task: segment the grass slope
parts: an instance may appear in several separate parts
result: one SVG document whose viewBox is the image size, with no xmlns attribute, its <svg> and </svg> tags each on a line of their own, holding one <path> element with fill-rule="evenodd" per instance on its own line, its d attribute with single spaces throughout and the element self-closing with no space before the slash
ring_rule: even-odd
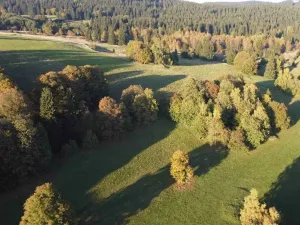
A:
<svg viewBox="0 0 300 225">
<path fill-rule="evenodd" d="M 141 225 L 170 224 L 207 224 L 211 225 L 238 224 L 238 213 L 244 197 L 252 187 L 257 188 L 261 196 L 271 205 L 275 205 L 284 214 L 287 224 L 300 224 L 297 210 L 300 206 L 299 199 L 300 182 L 298 176 L 300 169 L 300 146 L 299 142 L 300 130 L 299 114 L 300 106 L 299 101 L 275 89 L 272 82 L 259 77 L 252 77 L 247 80 L 256 82 L 263 92 L 270 88 L 275 99 L 287 103 L 294 124 L 290 129 L 281 133 L 278 139 L 267 142 L 254 151 L 249 153 L 213 148 L 206 144 L 205 140 L 198 140 L 193 132 L 166 119 L 161 119 L 154 124 L 143 127 L 127 135 L 119 141 L 101 143 L 98 150 L 79 153 L 65 162 L 55 164 L 51 173 L 38 179 L 13 191 L 0 195 L 0 221 L 4 224 L 17 224 L 20 218 L 24 201 L 33 191 L 35 185 L 48 181 L 53 182 L 75 209 L 83 224 L 120 224 L 124 223 Z M 112 87 L 113 96 L 118 97 L 122 89 L 131 84 L 139 84 L 153 88 L 156 92 L 176 90 L 188 74 L 199 79 L 214 79 L 220 74 L 233 72 L 232 66 L 198 61 L 183 61 L 183 65 L 169 68 L 155 65 L 140 65 L 112 55 L 89 51 L 58 43 L 16 39 L 11 40 L 0 38 L 0 51 L 5 51 L 6 57 L 1 52 L 0 63 L 12 74 L 20 74 L 13 78 L 22 84 L 29 78 L 28 84 L 22 86 L 26 89 L 39 73 L 52 69 L 61 68 L 70 63 L 78 65 L 96 64 L 104 67 Z M 189 154 L 196 176 L 193 187 L 183 192 L 175 190 L 169 174 L 169 161 L 173 152 L 180 149 Z M 36 59 L 52 59 L 50 64 Z M 26 53 L 35 58 L 29 62 Z M 16 63 L 27 61 L 15 69 Z M 11 53 L 17 53 L 18 57 L 11 56 Z"/>
</svg>

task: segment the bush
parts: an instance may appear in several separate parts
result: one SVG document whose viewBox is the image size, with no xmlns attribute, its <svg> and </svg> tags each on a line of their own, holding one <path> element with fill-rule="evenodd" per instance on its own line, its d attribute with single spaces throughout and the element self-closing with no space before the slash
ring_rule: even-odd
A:
<svg viewBox="0 0 300 225">
<path fill-rule="evenodd" d="M 95 149 L 99 144 L 99 142 L 97 136 L 90 130 L 88 130 L 84 138 L 82 146 L 83 150 L 88 150 Z"/>
<path fill-rule="evenodd" d="M 240 215 L 241 224 L 244 225 L 278 225 L 280 222 L 280 215 L 274 207 L 272 207 L 268 209 L 266 205 L 267 204 L 261 204 L 258 200 L 258 194 L 256 190 L 252 189 L 249 196 L 245 197 L 243 209 L 241 210 Z"/>
<path fill-rule="evenodd" d="M 193 176 L 193 170 L 189 165 L 189 159 L 187 154 L 179 150 L 175 152 L 174 152 L 171 159 L 171 168 L 170 172 L 172 177 L 175 179 L 178 184 L 184 184 L 188 183 Z"/>
<path fill-rule="evenodd" d="M 20 225 L 38 225 L 45 224 L 66 225 L 72 225 L 77 223 L 72 212 L 69 205 L 63 201 L 59 193 L 56 191 L 51 183 L 47 183 L 38 187 L 37 187 L 33 195 L 27 199 L 24 205 L 24 214 L 21 219 Z"/>
<path fill-rule="evenodd" d="M 257 72 L 257 66 L 256 59 L 247 52 L 246 51 L 242 51 L 237 54 L 234 60 L 234 65 L 236 68 L 244 73 L 249 74 L 256 74 Z"/>
</svg>

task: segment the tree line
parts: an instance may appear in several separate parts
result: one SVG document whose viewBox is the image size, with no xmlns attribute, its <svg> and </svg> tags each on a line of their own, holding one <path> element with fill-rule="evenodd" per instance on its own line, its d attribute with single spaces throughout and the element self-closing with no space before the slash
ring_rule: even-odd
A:
<svg viewBox="0 0 300 225">
<path fill-rule="evenodd" d="M 276 37 L 283 37 L 291 41 L 298 40 L 300 32 L 299 18 L 300 12 L 300 8 L 298 4 L 273 4 L 269 3 L 259 4 L 239 4 L 235 5 L 231 4 L 226 5 L 220 4 L 199 4 L 175 0 L 125 0 L 121 1 L 115 0 L 110 1 L 106 0 L 87 0 L 89 1 L 55 0 L 42 1 L 34 0 L 25 1 L 17 0 L 2 0 L 0 3 L 1 7 L 0 14 L 9 13 L 7 14 L 27 15 L 33 18 L 37 15 L 53 15 L 59 20 L 63 21 L 70 20 L 91 20 L 91 25 L 88 27 L 93 38 L 100 40 L 101 35 L 111 29 L 115 31 L 122 29 L 128 32 L 128 36 L 130 36 L 130 30 L 136 27 L 140 29 L 151 28 L 160 34 L 170 34 L 176 31 L 187 28 L 193 31 L 204 32 L 214 35 L 225 34 L 248 36 L 258 34 L 264 34 Z"/>
</svg>

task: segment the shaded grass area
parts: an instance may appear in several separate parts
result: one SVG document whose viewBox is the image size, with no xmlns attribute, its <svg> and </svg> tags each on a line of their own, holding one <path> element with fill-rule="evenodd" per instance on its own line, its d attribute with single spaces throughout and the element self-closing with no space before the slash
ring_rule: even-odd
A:
<svg viewBox="0 0 300 225">
<path fill-rule="evenodd" d="M 13 191 L 0 195 L 0 221 L 4 224 L 17 224 L 22 214 L 22 206 L 25 200 L 33 191 L 36 185 L 49 181 L 53 182 L 67 200 L 71 203 L 80 219 L 80 224 L 119 224 L 154 225 L 171 224 L 176 225 L 189 224 L 207 224 L 211 225 L 238 224 L 239 211 L 244 197 L 251 188 L 257 188 L 260 194 L 271 205 L 275 205 L 282 213 L 288 224 L 299 224 L 297 209 L 298 205 L 297 200 L 300 185 L 298 181 L 300 148 L 299 138 L 300 134 L 300 124 L 299 119 L 300 105 L 298 99 L 285 94 L 274 87 L 273 81 L 257 76 L 244 78 L 249 82 L 255 82 L 263 93 L 270 88 L 274 99 L 287 104 L 294 125 L 288 130 L 280 133 L 277 140 L 269 141 L 250 153 L 235 151 L 228 152 L 224 149 L 208 146 L 205 140 L 198 140 L 193 131 L 163 118 L 154 124 L 140 128 L 119 140 L 101 143 L 97 150 L 78 153 L 68 160 L 55 163 L 50 173 L 32 181 Z M 197 79 L 214 79 L 223 74 L 235 73 L 233 67 L 224 63 L 206 62 L 198 60 L 182 61 L 182 65 L 166 68 L 159 65 L 142 65 L 131 62 L 126 59 L 96 52 L 91 52 L 68 45 L 48 41 L 16 40 L 0 40 L 0 63 L 25 90 L 40 73 L 63 68 L 66 64 L 81 65 L 89 64 L 103 66 L 111 86 L 111 93 L 114 98 L 119 98 L 122 90 L 132 84 L 140 84 L 154 89 L 156 94 L 175 91 L 182 83 L 184 78 L 189 75 Z M 196 175 L 193 186 L 185 191 L 179 191 L 174 188 L 173 181 L 169 174 L 169 164 L 172 153 L 179 149 L 188 153 Z M 29 43 L 26 48 L 25 43 Z"/>
</svg>

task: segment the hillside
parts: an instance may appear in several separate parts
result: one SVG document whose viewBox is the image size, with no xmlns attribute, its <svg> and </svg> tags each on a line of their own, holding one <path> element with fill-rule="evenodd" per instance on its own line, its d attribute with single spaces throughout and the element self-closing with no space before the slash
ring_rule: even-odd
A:
<svg viewBox="0 0 300 225">
<path fill-rule="evenodd" d="M 68 159 L 56 163 L 48 175 L 32 180 L 26 185 L 0 195 L 1 221 L 5 224 L 17 224 L 20 218 L 24 201 L 33 191 L 36 185 L 51 181 L 73 207 L 82 224 L 179 224 L 239 224 L 238 217 L 239 209 L 244 197 L 251 188 L 256 188 L 269 204 L 276 206 L 289 224 L 299 224 L 299 218 L 296 212 L 299 183 L 297 177 L 299 170 L 299 107 L 299 100 L 273 88 L 273 82 L 258 76 L 244 77 L 250 82 L 255 82 L 263 93 L 268 87 L 276 100 L 287 104 L 292 120 L 292 127 L 280 133 L 277 139 L 268 141 L 252 152 L 234 151 L 229 152 L 223 148 L 209 146 L 205 140 L 199 140 L 190 129 L 163 118 L 153 124 L 140 128 L 117 141 L 102 142 L 96 149 L 86 152 L 81 152 Z M 141 65 L 107 53 L 91 52 L 68 44 L 17 37 L 0 37 L 1 63 L 23 89 L 28 88 L 38 75 L 50 70 L 59 70 L 68 64 L 83 65 L 87 64 L 100 65 L 106 72 L 106 76 L 110 83 L 112 96 L 118 98 L 122 90 L 132 84 L 139 84 L 153 89 L 158 96 L 178 89 L 186 76 L 190 75 L 199 80 L 214 79 L 223 74 L 234 72 L 234 68 L 224 63 L 208 62 L 197 60 L 182 60 L 181 65 L 166 68 L 160 65 Z M 169 160 L 174 149 L 180 149 L 189 154 L 192 165 L 195 171 L 194 187 L 187 191 L 177 191 L 169 174 Z M 24 57 L 31 60 L 24 62 Z"/>
</svg>

